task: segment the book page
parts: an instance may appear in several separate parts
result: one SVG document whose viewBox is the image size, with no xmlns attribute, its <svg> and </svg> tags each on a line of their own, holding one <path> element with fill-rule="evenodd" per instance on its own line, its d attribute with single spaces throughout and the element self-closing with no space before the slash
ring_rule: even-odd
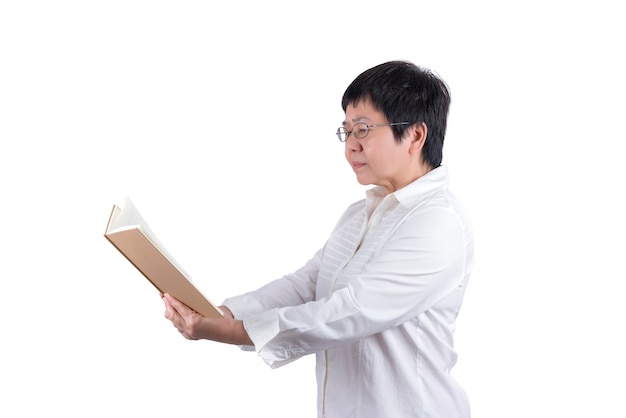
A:
<svg viewBox="0 0 626 418">
<path fill-rule="evenodd" d="M 122 203 L 116 206 L 116 210 L 111 221 L 111 225 L 109 227 L 109 231 L 113 232 L 126 226 L 142 226 L 147 231 L 151 231 L 146 222 L 143 218 L 130 199 L 127 196 Z"/>
</svg>

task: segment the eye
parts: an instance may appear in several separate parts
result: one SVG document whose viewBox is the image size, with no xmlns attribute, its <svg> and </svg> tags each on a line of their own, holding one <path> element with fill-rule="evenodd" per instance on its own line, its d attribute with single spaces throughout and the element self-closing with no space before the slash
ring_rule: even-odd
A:
<svg viewBox="0 0 626 418">
<path fill-rule="evenodd" d="M 366 124 L 362 123 L 358 123 L 353 126 L 353 128 L 352 132 L 355 137 L 361 139 L 359 138 L 363 138 L 368 135 L 369 130 L 368 126 Z"/>
</svg>

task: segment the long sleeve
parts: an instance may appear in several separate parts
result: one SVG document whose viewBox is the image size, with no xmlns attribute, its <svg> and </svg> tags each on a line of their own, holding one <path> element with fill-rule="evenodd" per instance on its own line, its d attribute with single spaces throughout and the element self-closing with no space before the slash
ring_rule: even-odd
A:
<svg viewBox="0 0 626 418">
<path fill-rule="evenodd" d="M 322 250 L 320 250 L 302 267 L 296 271 L 281 278 L 271 282 L 255 291 L 226 299 L 222 304 L 228 307 L 236 318 L 243 319 L 259 313 L 279 307 L 294 306 L 311 301 L 315 299 L 315 290 Z"/>
</svg>

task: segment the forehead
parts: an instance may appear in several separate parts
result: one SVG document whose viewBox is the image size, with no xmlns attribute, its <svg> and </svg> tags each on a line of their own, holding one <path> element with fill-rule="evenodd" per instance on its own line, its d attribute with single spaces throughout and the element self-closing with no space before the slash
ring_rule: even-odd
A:
<svg viewBox="0 0 626 418">
<path fill-rule="evenodd" d="M 364 99 L 352 104 L 353 103 L 347 105 L 345 115 L 344 125 L 360 122 L 369 122 L 384 123 L 385 121 L 384 114 L 375 108 L 369 99 Z"/>
</svg>

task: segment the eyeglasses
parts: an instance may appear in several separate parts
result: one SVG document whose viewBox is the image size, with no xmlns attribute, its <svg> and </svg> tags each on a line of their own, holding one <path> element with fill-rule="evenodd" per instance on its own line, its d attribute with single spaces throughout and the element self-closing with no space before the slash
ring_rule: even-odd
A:
<svg viewBox="0 0 626 418">
<path fill-rule="evenodd" d="M 340 142 L 346 142 L 351 133 L 356 139 L 361 139 L 365 138 L 368 134 L 370 129 L 376 127 L 382 126 L 386 126 L 405 125 L 410 124 L 410 122 L 390 123 L 386 124 L 378 124 L 368 125 L 362 121 L 358 123 L 354 124 L 351 131 L 349 131 L 344 127 L 339 127 L 336 132 L 337 137 L 339 138 Z"/>
</svg>

